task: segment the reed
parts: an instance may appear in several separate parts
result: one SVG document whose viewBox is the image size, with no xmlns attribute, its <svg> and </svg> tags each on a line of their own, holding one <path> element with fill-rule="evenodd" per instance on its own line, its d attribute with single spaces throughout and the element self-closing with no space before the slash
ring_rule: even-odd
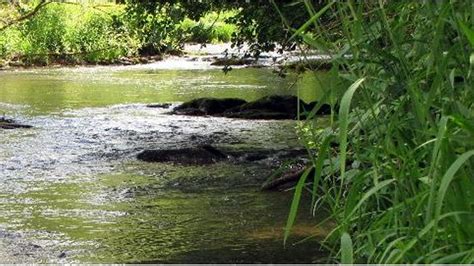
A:
<svg viewBox="0 0 474 266">
<path fill-rule="evenodd" d="M 328 260 L 351 263 L 474 263 L 474 255 L 474 139 L 474 3 L 470 1 L 348 1 L 331 2 L 320 12 L 316 12 L 309 1 L 305 1 L 309 16 L 308 22 L 298 29 L 292 29 L 295 37 L 302 37 L 309 47 L 333 55 L 330 74 L 342 81 L 326 92 L 328 102 L 339 108 L 330 126 L 326 128 L 318 127 L 318 116 L 301 122 L 300 131 L 316 169 L 314 178 L 304 176 L 297 185 L 286 229 L 285 241 L 294 224 L 300 195 L 308 190 L 313 196 L 312 206 L 313 214 L 324 208 L 331 214 L 328 219 L 337 224 L 323 242 L 330 255 Z M 312 185 L 305 180 L 313 180 Z"/>
</svg>

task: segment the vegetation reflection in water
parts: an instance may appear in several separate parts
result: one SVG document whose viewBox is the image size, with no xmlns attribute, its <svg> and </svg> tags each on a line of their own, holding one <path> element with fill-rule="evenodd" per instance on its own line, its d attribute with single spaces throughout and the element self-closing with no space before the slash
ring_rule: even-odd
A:
<svg viewBox="0 0 474 266">
<path fill-rule="evenodd" d="M 220 69 L 204 70 L 161 70 L 124 68 L 120 71 L 109 67 L 105 68 L 91 68 L 48 70 L 38 70 L 0 73 L 0 102 L 12 104 L 28 105 L 28 112 L 34 114 L 46 114 L 52 112 L 58 112 L 65 108 L 97 107 L 116 104 L 133 103 L 181 102 L 201 97 L 213 97 L 224 98 L 228 97 L 241 98 L 248 100 L 255 100 L 267 95 L 280 94 L 296 94 L 299 89 L 301 98 L 306 101 L 311 101 L 317 99 L 325 89 L 322 84 L 326 83 L 327 75 L 323 73 L 306 73 L 296 82 L 296 74 L 283 79 L 269 69 L 236 69 L 224 74 Z"/>
<path fill-rule="evenodd" d="M 308 254 L 318 256 L 312 252 L 317 246 L 315 242 L 301 246 L 282 248 L 282 230 L 291 194 L 263 193 L 233 184 L 233 180 L 242 178 L 242 172 L 251 172 L 259 169 L 244 169 L 236 165 L 216 165 L 209 167 L 180 167 L 161 164 L 153 165 L 134 163 L 123 166 L 122 172 L 97 176 L 88 180 L 73 178 L 67 182 L 35 184 L 37 189 L 18 195 L 17 203 L 10 204 L 9 209 L 0 220 L 3 225 L 8 224 L 11 230 L 34 230 L 32 241 L 42 246 L 58 242 L 57 250 L 67 250 L 69 261 L 92 262 L 176 262 L 191 261 L 195 262 L 214 261 L 254 262 L 258 258 L 261 262 L 282 261 L 303 262 L 308 260 Z M 317 234 L 319 229 L 303 224 L 297 230 L 299 237 Z M 211 185 L 201 183 L 202 175 L 207 175 Z M 247 184 L 252 185 L 251 176 Z M 307 220 L 303 215 L 300 220 Z"/>
</svg>

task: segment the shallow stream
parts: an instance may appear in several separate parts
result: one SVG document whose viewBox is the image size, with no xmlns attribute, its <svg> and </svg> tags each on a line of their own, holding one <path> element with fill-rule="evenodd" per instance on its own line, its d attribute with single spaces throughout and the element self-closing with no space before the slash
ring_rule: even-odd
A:
<svg viewBox="0 0 474 266">
<path fill-rule="evenodd" d="M 266 95 L 299 93 L 306 101 L 318 99 L 324 74 L 307 74 L 297 81 L 294 75 L 283 79 L 267 68 L 249 68 L 235 69 L 227 74 L 204 63 L 183 61 L 124 67 L 91 67 L 27 70 L 0 72 L 0 112 L 34 128 L 14 130 L 0 130 L 0 263 L 58 262 L 62 263 L 83 262 L 120 263 L 143 262 L 207 263 L 271 262 L 311 262 L 322 258 L 315 239 L 294 245 L 297 241 L 310 235 L 321 236 L 325 230 L 313 226 L 320 219 L 310 217 L 308 208 L 302 208 L 289 245 L 283 247 L 282 236 L 292 194 L 260 192 L 258 187 L 273 170 L 271 163 L 253 163 L 226 162 L 205 166 L 187 166 L 145 163 L 135 160 L 136 154 L 142 150 L 192 146 L 198 143 L 246 148 L 283 150 L 300 146 L 294 131 L 295 121 L 251 121 L 222 118 L 171 116 L 165 113 L 169 110 L 146 108 L 149 103 L 176 103 L 200 97 L 235 97 L 254 100 Z"/>
</svg>

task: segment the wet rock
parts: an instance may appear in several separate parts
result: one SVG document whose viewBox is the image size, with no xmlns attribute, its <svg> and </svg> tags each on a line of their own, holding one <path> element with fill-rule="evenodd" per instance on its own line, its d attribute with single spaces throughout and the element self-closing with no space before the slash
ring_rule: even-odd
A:
<svg viewBox="0 0 474 266">
<path fill-rule="evenodd" d="M 169 103 L 162 103 L 158 104 L 150 104 L 145 107 L 152 108 L 161 108 L 166 109 L 170 107 L 172 105 Z"/>
<path fill-rule="evenodd" d="M 297 106 L 299 101 L 302 104 L 305 102 L 297 100 L 299 99 L 295 96 L 285 96 L 275 95 L 261 98 L 255 101 L 244 104 L 238 107 L 228 111 L 224 116 L 230 117 L 252 119 L 294 119 L 297 114 Z"/>
<path fill-rule="evenodd" d="M 173 113 L 177 114 L 192 115 L 212 115 L 221 114 L 230 109 L 235 108 L 242 105 L 246 103 L 246 101 L 241 99 L 231 98 L 218 99 L 214 98 L 198 98 L 184 103 L 173 110 Z"/>
<path fill-rule="evenodd" d="M 197 99 L 184 103 L 173 110 L 173 114 L 200 116 L 207 115 L 246 119 L 266 119 L 270 120 L 287 119 L 296 119 L 298 115 L 298 103 L 300 106 L 300 117 L 305 118 L 307 114 L 317 105 L 317 102 L 312 102 L 308 104 L 294 96 L 287 96 L 275 95 L 261 98 L 255 101 L 249 102 L 239 99 L 230 98 L 226 99 L 204 98 Z M 331 110 L 330 105 L 324 104 L 320 108 L 315 115 L 325 115 L 330 114 Z"/>
<path fill-rule="evenodd" d="M 14 120 L 5 118 L 4 117 L 0 117 L 0 129 L 10 129 L 25 128 L 29 128 L 33 127 L 29 125 L 25 125 L 17 123 Z"/>
<path fill-rule="evenodd" d="M 250 58 L 242 58 L 232 57 L 230 58 L 221 58 L 217 59 L 212 63 L 210 64 L 213 66 L 238 66 L 247 65 L 251 64 L 255 62 L 255 60 Z"/>
<path fill-rule="evenodd" d="M 315 102 L 312 102 L 308 104 L 294 96 L 280 95 L 274 95 L 261 98 L 255 101 L 244 104 L 235 110 L 230 110 L 242 114 L 240 115 L 244 118 L 257 111 L 263 114 L 268 113 L 270 117 L 285 117 L 291 119 L 296 118 L 298 110 L 298 103 L 300 106 L 300 113 L 304 118 L 304 113 L 312 110 L 319 103 Z M 316 114 L 322 115 L 323 114 L 329 114 L 331 109 L 329 104 L 323 104 Z"/>
<path fill-rule="evenodd" d="M 142 64 L 146 64 L 150 63 L 150 60 L 149 59 L 144 57 L 139 57 L 141 58 L 138 58 L 139 63 Z"/>
<path fill-rule="evenodd" d="M 282 112 L 273 112 L 258 110 L 245 110 L 247 111 L 230 112 L 223 115 L 224 116 L 230 118 L 234 118 L 247 119 L 251 120 L 253 119 L 272 120 L 293 119 L 296 117 L 291 114 L 290 114 Z"/>
<path fill-rule="evenodd" d="M 137 157 L 140 160 L 148 162 L 166 162 L 178 164 L 192 165 L 195 164 L 208 164 L 215 163 L 227 159 L 227 156 L 215 148 L 209 145 L 205 145 L 199 147 L 189 148 L 175 149 L 153 150 L 146 150 L 138 154 Z"/>
</svg>

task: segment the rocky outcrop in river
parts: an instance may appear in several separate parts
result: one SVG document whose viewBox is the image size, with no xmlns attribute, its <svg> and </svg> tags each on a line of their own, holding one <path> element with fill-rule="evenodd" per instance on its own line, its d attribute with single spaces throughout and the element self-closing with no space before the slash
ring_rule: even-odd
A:
<svg viewBox="0 0 474 266">
<path fill-rule="evenodd" d="M 158 150 L 146 150 L 142 152 L 137 155 L 137 159 L 148 162 L 168 162 L 187 165 L 198 164 L 196 165 L 209 164 L 213 163 L 227 159 L 227 156 L 215 148 L 209 145 L 204 145 L 199 147 L 193 148 L 170 149 Z"/>
<path fill-rule="evenodd" d="M 275 95 L 261 98 L 255 101 L 247 102 L 245 100 L 232 98 L 219 99 L 213 98 L 201 98 L 186 102 L 174 108 L 172 114 L 184 115 L 201 116 L 207 115 L 233 118 L 250 119 L 296 119 L 298 115 L 298 106 L 299 104 L 300 117 L 305 118 L 307 112 L 311 111 L 317 104 L 317 102 L 306 103 L 295 96 L 285 96 Z M 330 105 L 324 104 L 320 108 L 315 115 L 325 115 L 330 114 L 331 110 Z"/>
<path fill-rule="evenodd" d="M 3 118 L 5 117 L 0 117 L 0 129 L 9 129 L 26 128 L 30 128 L 33 126 L 27 125 L 20 124 L 11 119 Z"/>
<path fill-rule="evenodd" d="M 306 151 L 303 149 L 277 150 L 271 149 L 265 149 L 261 150 L 257 149 L 248 149 L 244 150 L 235 148 L 220 149 L 210 145 L 200 145 L 200 146 L 184 148 L 168 149 L 144 150 L 137 155 L 137 159 L 148 162 L 158 162 L 179 164 L 188 165 L 194 165 L 209 164 L 227 160 L 227 161 L 238 162 L 252 162 L 268 160 L 272 161 L 276 160 L 280 161 L 289 159 L 302 158 L 306 155 Z"/>
</svg>

